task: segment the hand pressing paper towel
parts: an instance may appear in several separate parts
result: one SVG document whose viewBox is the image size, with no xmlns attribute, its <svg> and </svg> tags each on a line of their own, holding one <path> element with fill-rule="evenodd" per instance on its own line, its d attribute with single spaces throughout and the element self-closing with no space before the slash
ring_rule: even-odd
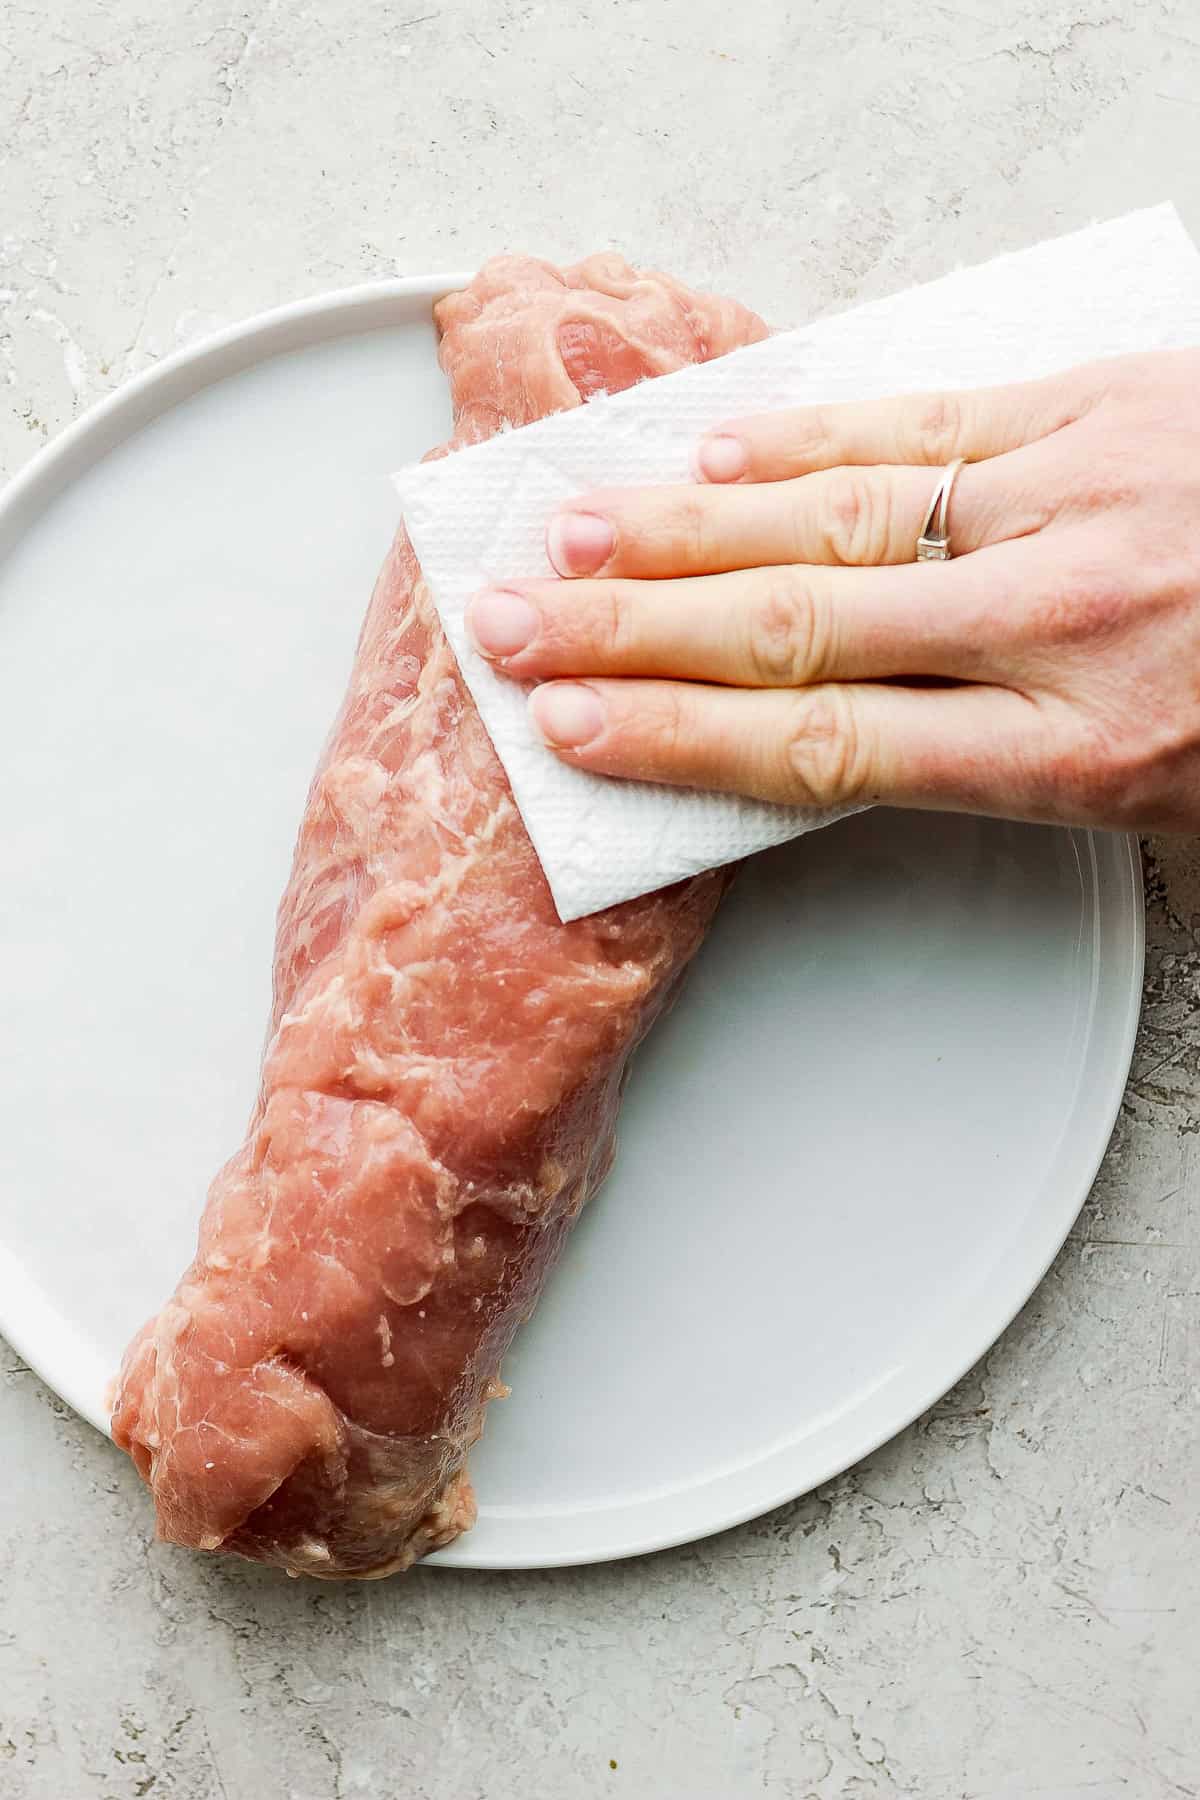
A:
<svg viewBox="0 0 1200 1800">
<path fill-rule="evenodd" d="M 1141 350 L 1200 345 L 1200 256 L 1171 205 L 1163 205 L 1021 251 L 610 396 L 395 475 L 408 531 L 452 647 L 495 747 L 564 923 L 786 840 L 845 816 L 600 776 L 566 766 L 542 745 L 529 724 L 522 685 L 497 675 L 470 645 L 464 622 L 469 599 L 490 582 L 554 575 L 545 554 L 545 525 L 560 502 L 597 487 L 688 481 L 692 448 L 705 431 L 731 417 L 786 407 L 864 399 L 905 391 L 989 385 L 1038 378 L 1087 360 Z"/>
</svg>

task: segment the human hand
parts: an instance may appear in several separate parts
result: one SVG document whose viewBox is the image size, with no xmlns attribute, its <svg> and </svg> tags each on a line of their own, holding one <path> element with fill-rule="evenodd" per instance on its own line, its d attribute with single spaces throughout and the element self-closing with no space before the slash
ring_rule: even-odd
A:
<svg viewBox="0 0 1200 1800">
<path fill-rule="evenodd" d="M 823 807 L 877 802 L 1125 828 L 1200 830 L 1200 351 L 1168 351 L 1092 364 L 1038 383 L 766 415 L 729 424 L 698 447 L 696 485 L 591 493 L 560 511 L 547 533 L 552 563 L 568 581 L 522 581 L 477 597 L 468 616 L 476 644 L 501 672 L 539 683 L 529 699 L 534 723 L 560 757 L 583 769 Z M 953 489 L 949 519 L 954 561 L 915 562 L 915 543 L 942 464 L 968 458 Z"/>
</svg>

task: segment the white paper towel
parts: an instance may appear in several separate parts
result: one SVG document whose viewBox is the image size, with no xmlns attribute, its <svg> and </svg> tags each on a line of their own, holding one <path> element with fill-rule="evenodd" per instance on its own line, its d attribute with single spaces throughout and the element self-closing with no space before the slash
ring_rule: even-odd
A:
<svg viewBox="0 0 1200 1800">
<path fill-rule="evenodd" d="M 558 504 L 591 488 L 688 481 L 690 452 L 703 431 L 735 415 L 926 389 L 986 385 L 1039 377 L 1089 359 L 1138 350 L 1200 344 L 1200 256 L 1169 204 L 1038 245 L 627 390 L 395 475 L 406 524 L 451 644 L 501 760 L 564 922 L 817 828 L 840 816 L 597 776 L 559 763 L 529 727 L 523 686 L 497 675 L 470 645 L 463 618 L 470 598 L 489 582 L 554 575 L 543 545 L 546 524 Z"/>
</svg>

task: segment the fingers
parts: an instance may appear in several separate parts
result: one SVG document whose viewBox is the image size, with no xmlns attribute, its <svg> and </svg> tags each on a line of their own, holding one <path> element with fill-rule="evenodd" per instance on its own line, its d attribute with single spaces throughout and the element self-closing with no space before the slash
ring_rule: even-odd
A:
<svg viewBox="0 0 1200 1800">
<path fill-rule="evenodd" d="M 696 478 L 708 482 L 774 482 L 840 466 L 886 463 L 940 466 L 960 457 L 973 461 L 994 457 L 1047 436 L 1078 418 L 1091 405 L 1097 383 L 1085 370 L 1068 375 L 1001 387 L 957 390 L 786 411 L 728 422 L 700 442 L 695 455 Z"/>
<path fill-rule="evenodd" d="M 821 471 L 796 480 L 734 486 L 689 485 L 600 493 L 561 510 L 546 534 L 550 560 L 560 574 L 576 578 L 596 574 L 655 579 L 788 563 L 861 566 L 910 562 L 937 480 L 929 469 L 917 466 L 877 466 Z M 956 556 L 1039 529 L 1048 518 L 1044 482 L 1034 479 L 1034 467 L 1044 459 L 1037 450 L 1023 450 L 960 470 L 951 497 L 950 526 Z"/>
<path fill-rule="evenodd" d="M 1023 578 L 995 553 L 942 565 L 911 563 L 883 570 L 786 565 L 671 581 L 600 580 L 522 584 L 520 591 L 491 589 L 474 600 L 467 617 L 477 648 L 504 672 L 522 680 L 584 675 L 658 677 L 760 688 L 799 686 L 821 681 L 926 675 L 975 680 L 1000 678 L 1011 666 L 1010 638 L 1019 598 L 1009 589 Z"/>
<path fill-rule="evenodd" d="M 869 803 L 940 807 L 1030 817 L 1047 816 L 1034 771 L 1045 758 L 1044 731 L 1036 704 L 1008 690 L 977 686 L 943 689 L 916 689 L 880 684 L 823 685 L 800 691 L 757 693 L 695 684 L 628 680 L 546 684 L 530 697 L 532 721 L 550 747 L 572 765 L 604 774 L 742 794 L 768 801 L 827 809 Z"/>
</svg>

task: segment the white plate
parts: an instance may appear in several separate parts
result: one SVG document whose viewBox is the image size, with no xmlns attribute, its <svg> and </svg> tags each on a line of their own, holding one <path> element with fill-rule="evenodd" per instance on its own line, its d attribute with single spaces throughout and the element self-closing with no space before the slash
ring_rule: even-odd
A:
<svg viewBox="0 0 1200 1800">
<path fill-rule="evenodd" d="M 766 856 L 745 871 L 679 1005 L 642 1054 L 625 1106 L 621 1158 L 505 1369 L 514 1397 L 494 1408 L 474 1465 L 481 1521 L 441 1562 L 480 1567 L 547 1565 L 626 1555 L 707 1533 L 771 1507 L 843 1469 L 913 1419 L 982 1354 L 1033 1289 L 1069 1229 L 1101 1158 L 1128 1072 L 1140 992 L 1143 912 L 1133 842 L 1123 838 L 877 811 Z M 164 364 L 82 420 L 33 462 L 0 505 L 0 860 L 0 1328 L 67 1400 L 103 1429 L 103 1390 L 129 1334 L 163 1299 L 189 1257 L 206 1182 L 240 1136 L 257 1077 L 275 910 L 312 764 L 342 690 L 367 595 L 396 520 L 387 472 L 445 434 L 449 414 L 428 309 L 450 278 L 358 289 L 267 315 Z"/>
</svg>

